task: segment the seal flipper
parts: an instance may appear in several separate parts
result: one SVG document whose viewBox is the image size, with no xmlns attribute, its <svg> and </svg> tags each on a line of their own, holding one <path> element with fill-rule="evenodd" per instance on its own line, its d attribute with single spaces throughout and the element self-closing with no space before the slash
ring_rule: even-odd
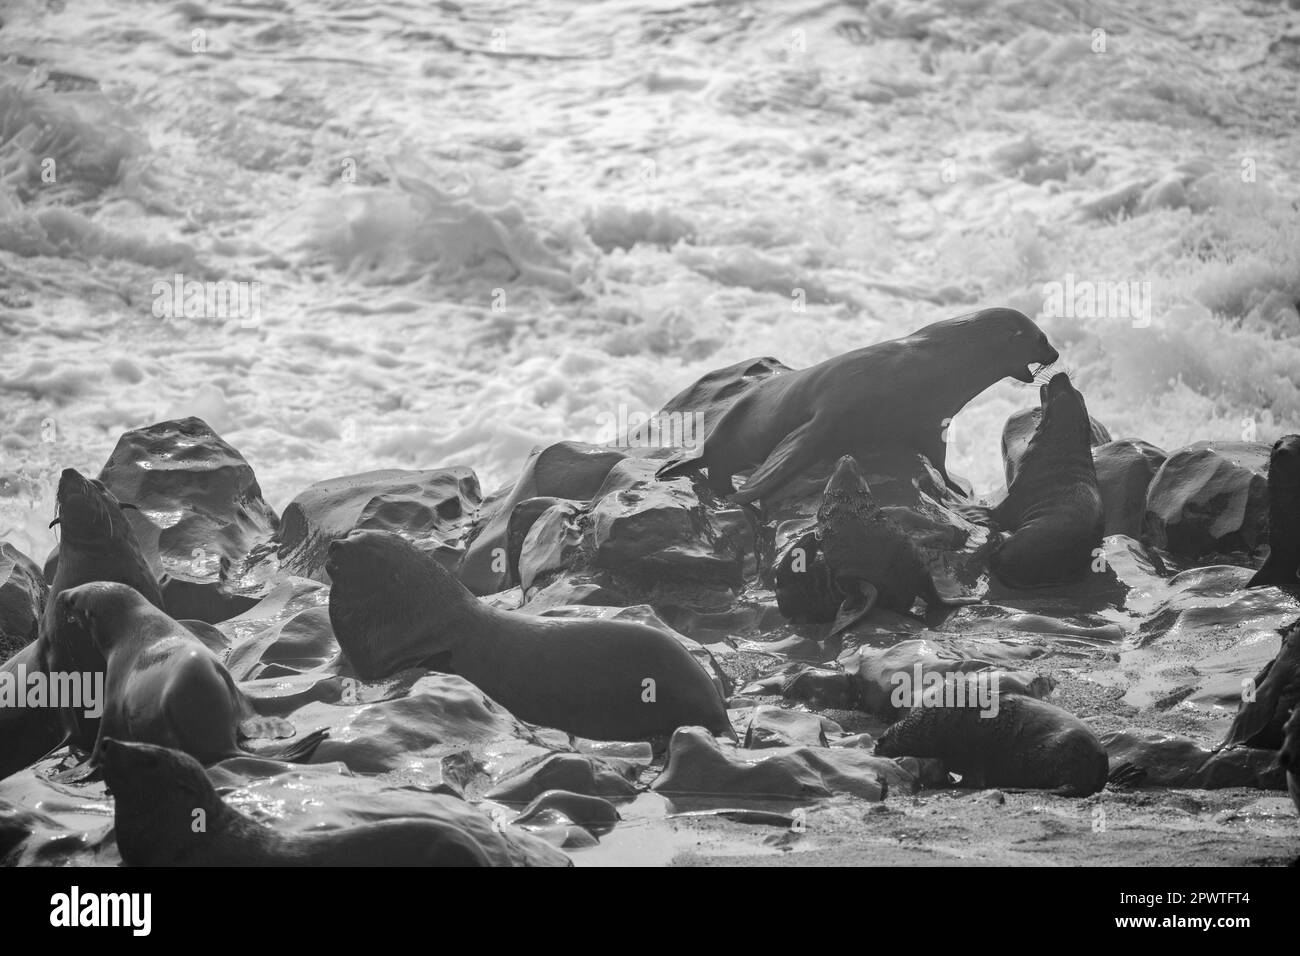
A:
<svg viewBox="0 0 1300 956">
<path fill-rule="evenodd" d="M 848 629 L 869 615 L 876 605 L 879 597 L 878 589 L 871 583 L 861 580 L 852 582 L 852 586 L 840 607 L 828 637 L 833 637 Z"/>
<path fill-rule="evenodd" d="M 801 468 L 816 461 L 819 456 L 812 450 L 812 438 L 815 432 L 816 418 L 812 418 L 789 433 L 768 455 L 764 461 L 750 476 L 733 497 L 733 501 L 740 504 L 748 503 L 779 489 L 795 477 Z"/>
<path fill-rule="evenodd" d="M 658 469 L 655 474 L 656 479 L 663 480 L 686 476 L 700 471 L 705 467 L 703 455 L 695 455 L 670 461 Z"/>
<path fill-rule="evenodd" d="M 1293 573 L 1289 574 L 1284 569 L 1273 563 L 1270 557 L 1261 568 L 1257 570 L 1245 586 L 1247 589 L 1260 587 L 1273 586 L 1292 591 L 1300 589 L 1300 569 Z"/>
</svg>

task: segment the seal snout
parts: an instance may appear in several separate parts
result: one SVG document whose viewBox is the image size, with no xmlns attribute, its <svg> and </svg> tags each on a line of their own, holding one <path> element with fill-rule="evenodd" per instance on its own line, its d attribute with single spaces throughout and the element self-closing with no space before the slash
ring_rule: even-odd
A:
<svg viewBox="0 0 1300 956">
<path fill-rule="evenodd" d="M 866 481 L 855 458 L 850 455 L 844 455 L 838 460 L 834 471 L 826 487 L 826 492 L 860 492 L 866 488 Z"/>
</svg>

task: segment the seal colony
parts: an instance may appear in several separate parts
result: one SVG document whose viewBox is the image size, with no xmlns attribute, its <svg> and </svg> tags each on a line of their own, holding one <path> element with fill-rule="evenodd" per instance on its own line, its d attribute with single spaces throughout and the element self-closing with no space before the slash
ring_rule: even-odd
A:
<svg viewBox="0 0 1300 956">
<path fill-rule="evenodd" d="M 1028 668 L 1051 640 L 1113 644 L 1121 628 L 982 605 L 979 596 L 942 592 L 931 569 L 941 567 L 981 594 L 992 580 L 1044 596 L 1088 576 L 1104 530 L 1093 444 L 1105 431 L 1067 375 L 1043 373 L 1060 356 L 1042 332 L 1019 311 L 987 308 L 796 372 L 774 361 L 746 363 L 705 376 L 715 387 L 687 389 L 715 424 L 698 456 L 657 464 L 599 446 L 572 446 L 547 473 L 546 496 L 530 495 L 527 482 L 485 498 L 436 491 L 473 478 L 466 468 L 424 472 L 400 496 L 363 474 L 342 479 L 355 506 L 346 521 L 327 506 L 302 509 L 294 532 L 324 556 L 328 587 L 263 564 L 250 576 L 267 584 L 253 608 L 211 626 L 177 620 L 167 610 L 147 525 L 131 523 L 106 482 L 63 471 L 55 519 L 63 535 L 34 641 L 0 668 L 0 690 L 20 672 L 100 676 L 104 707 L 94 715 L 70 706 L 0 709 L 0 777 L 34 765 L 64 787 L 94 786 L 101 771 L 114 802 L 116 848 L 128 865 L 492 865 L 517 859 L 528 828 L 545 830 L 556 847 L 588 847 L 623 820 L 614 803 L 636 796 L 659 766 L 674 798 L 851 796 L 864 800 L 931 787 L 1010 787 L 1087 797 L 1108 786 L 1108 747 L 1088 722 L 1049 701 L 1057 680 Z M 293 772 L 337 776 L 336 761 L 349 769 L 348 788 L 390 774 L 422 784 L 399 788 L 401 816 L 308 833 L 262 824 L 221 799 L 257 739 L 282 741 L 252 756 L 321 764 Z M 992 508 L 973 503 L 946 471 L 943 428 L 972 397 L 1004 376 L 1039 385 L 1039 408 L 1018 412 L 1007 453 L 1008 495 Z M 1294 622 L 1243 706 L 1220 753 L 1297 794 L 1300 621 Z M 1300 435 L 1273 445 L 1268 478 L 1270 554 L 1249 585 L 1292 587 L 1300 560 Z M 747 667 L 735 637 L 774 603 L 793 631 L 750 656 L 808 655 L 819 666 L 778 668 L 733 696 L 725 667 Z M 892 692 L 899 675 L 921 687 L 936 677 L 993 690 L 978 706 Z M 773 693 L 817 707 L 853 710 L 887 726 L 855 735 L 818 713 L 755 701 Z M 492 822 L 460 794 L 523 807 L 506 828 Z M 6 851 L 27 839 L 33 824 L 0 804 Z M 63 773 L 39 763 L 62 745 L 88 761 Z M 519 585 L 476 597 L 463 581 L 492 579 Z M 562 852 L 528 843 L 529 861 L 565 864 Z M 822 647 L 854 638 L 857 666 Z M 697 482 L 664 482 L 702 469 L 716 497 Z M 997 639 L 979 635 L 983 617 L 992 617 Z M 1141 767 L 1110 786 L 1127 786 L 1147 772 Z M 676 579 L 653 578 L 676 561 Z M 243 461 L 222 442 L 223 461 Z M 772 543 L 787 542 L 773 565 Z"/>
</svg>

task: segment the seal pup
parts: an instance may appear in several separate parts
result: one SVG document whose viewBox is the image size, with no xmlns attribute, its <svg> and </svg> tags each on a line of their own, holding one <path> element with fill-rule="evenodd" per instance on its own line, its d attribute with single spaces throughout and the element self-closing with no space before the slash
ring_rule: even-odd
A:
<svg viewBox="0 0 1300 956">
<path fill-rule="evenodd" d="M 1100 546 L 1104 532 L 1104 513 L 1093 460 L 1091 442 L 1092 426 L 1083 397 L 1073 386 L 1065 372 L 1055 374 L 1040 390 L 1042 417 L 1023 455 L 1006 498 L 992 509 L 968 508 L 963 512 L 986 517 L 1000 534 L 990 542 L 990 567 L 1002 582 L 1011 587 L 1037 587 L 1079 581 L 1090 572 L 1095 549 Z"/>
<path fill-rule="evenodd" d="M 157 608 L 131 587 L 115 582 L 90 582 L 59 594 L 54 610 L 89 641 L 105 660 L 104 707 L 91 763 L 100 764 L 103 741 L 109 737 L 152 743 L 182 750 L 205 764 L 248 753 L 236 746 L 240 735 L 249 738 L 294 736 L 294 726 L 281 718 L 259 717 L 220 661 L 194 633 Z M 275 753 L 263 751 L 259 755 L 285 760 L 306 760 L 325 735 L 317 732 Z"/>
<path fill-rule="evenodd" d="M 774 494 L 815 461 L 846 454 L 862 457 L 883 446 L 924 454 L 953 490 L 965 498 L 966 492 L 947 474 L 945 430 L 953 417 L 973 398 L 1005 376 L 1032 384 L 1036 371 L 1031 366 L 1046 367 L 1060 357 L 1041 330 L 1020 311 L 994 307 L 932 324 L 910 335 L 839 355 L 809 368 L 769 376 L 748 389 L 726 411 L 705 440 L 699 454 L 666 465 L 656 474 L 663 480 L 706 469 L 712 489 L 742 504 Z M 732 475 L 758 465 L 737 493 L 731 483 Z"/>
<path fill-rule="evenodd" d="M 328 866 L 490 866 L 486 853 L 470 834 L 454 826 L 430 819 L 392 819 L 335 830 L 290 834 L 278 833 L 224 803 L 197 760 L 188 754 L 159 746 L 104 738 L 101 748 L 106 783 L 114 801 L 115 838 L 124 863 L 129 866 Z"/>
<path fill-rule="evenodd" d="M 943 606 L 979 603 L 977 598 L 945 598 L 939 594 L 927 564 L 912 539 L 877 504 L 855 458 L 847 455 L 840 458 L 825 488 L 817 516 L 818 545 L 834 588 L 843 598 L 829 635 L 835 636 L 867 616 L 877 605 L 899 613 L 909 613 L 918 595 L 930 610 Z"/>
<path fill-rule="evenodd" d="M 22 674 L 91 674 L 104 672 L 104 659 L 80 630 L 70 628 L 54 607 L 61 592 L 91 581 L 116 581 L 134 588 L 156 607 L 164 607 L 159 585 L 119 500 L 99 480 L 86 478 L 71 467 L 62 471 L 56 495 L 56 516 L 49 526 L 61 526 L 58 566 L 52 580 L 37 639 L 0 667 L 16 682 Z M 23 769 L 65 743 L 89 752 L 97 737 L 99 720 L 66 708 L 0 707 L 0 779 Z"/>
<path fill-rule="evenodd" d="M 1000 693 L 995 713 L 973 706 L 916 706 L 882 735 L 875 749 L 877 756 L 935 758 L 942 760 L 946 768 L 962 775 L 962 786 L 1048 789 L 1064 796 L 1087 796 L 1106 787 L 1109 759 L 1097 735 L 1082 721 L 1065 710 L 1030 697 Z"/>
<path fill-rule="evenodd" d="M 328 608 L 332 627 L 348 663 L 362 680 L 379 680 L 404 667 L 423 666 L 463 676 L 521 720 L 597 740 L 634 740 L 668 735 L 682 725 L 701 725 L 716 733 L 732 733 L 723 701 L 708 674 L 677 640 L 656 628 L 629 621 L 541 617 L 494 608 L 477 600 L 448 570 L 400 536 L 387 532 L 358 530 L 330 545 L 326 568 L 332 582 Z"/>
<path fill-rule="evenodd" d="M 1271 449 L 1267 480 L 1268 505 L 1269 509 L 1268 526 L 1269 553 L 1264 563 L 1247 583 L 1246 588 L 1277 586 L 1294 594 L 1300 591 L 1300 514 L 1300 435 L 1288 435 L 1276 440 Z"/>
</svg>

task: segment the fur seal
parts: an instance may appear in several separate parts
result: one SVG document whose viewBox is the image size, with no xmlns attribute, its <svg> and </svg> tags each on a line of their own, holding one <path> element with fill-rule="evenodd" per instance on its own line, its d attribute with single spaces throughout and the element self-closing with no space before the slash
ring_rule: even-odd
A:
<svg viewBox="0 0 1300 956">
<path fill-rule="evenodd" d="M 878 507 L 854 457 L 846 455 L 840 458 L 825 488 L 817 516 L 817 532 L 824 561 L 832 583 L 843 599 L 830 634 L 837 635 L 868 615 L 876 605 L 900 613 L 909 613 L 918 595 L 931 610 L 943 605 L 978 603 L 976 598 L 946 599 L 939 594 L 924 558 L 909 536 Z"/>
<path fill-rule="evenodd" d="M 429 819 L 393 819 L 322 832 L 283 834 L 262 825 L 225 804 L 194 757 L 166 747 L 104 739 L 101 748 L 106 781 L 114 800 L 115 838 L 124 863 L 130 866 L 488 866 L 486 851 L 468 833 L 452 825 Z M 204 826 L 195 832 L 195 819 L 203 819 Z"/>
<path fill-rule="evenodd" d="M 881 736 L 874 753 L 889 757 L 933 757 L 942 760 L 948 769 L 962 775 L 963 786 L 1049 789 L 1065 796 L 1084 796 L 1103 790 L 1108 777 L 1108 757 L 1099 739 L 1088 726 L 1069 712 L 1033 698 L 1001 693 L 996 713 L 988 716 L 977 706 L 917 706 Z"/>
<path fill-rule="evenodd" d="M 1264 563 L 1247 584 L 1247 588 L 1276 586 L 1294 593 L 1300 591 L 1300 480 L 1300 435 L 1287 435 L 1277 440 L 1271 448 L 1267 480 L 1269 553 Z"/>
<path fill-rule="evenodd" d="M 1090 572 L 1094 549 L 1100 546 L 1104 531 L 1104 514 L 1092 453 L 1091 439 L 1092 427 L 1083 397 L 1071 384 L 1067 373 L 1057 373 L 1040 389 L 1042 417 L 1022 457 L 1006 498 L 993 509 L 968 509 L 974 512 L 982 511 L 1002 535 L 992 541 L 990 566 L 1001 581 L 1009 587 L 1038 587 L 1081 580 Z"/>
<path fill-rule="evenodd" d="M 397 534 L 359 530 L 331 544 L 326 568 L 332 581 L 329 603 L 331 625 L 347 660 L 362 680 L 378 680 L 401 668 L 422 665 L 463 676 L 520 719 L 592 739 L 633 740 L 670 734 L 681 725 L 700 725 L 720 734 L 731 731 L 724 704 L 709 675 L 673 637 L 655 628 L 634 622 L 576 618 L 546 618 L 496 609 L 477 600 L 451 573 Z"/>
<path fill-rule="evenodd" d="M 1286 770 L 1287 787 L 1298 812 L 1300 812 L 1300 706 L 1296 706 L 1284 726 L 1285 737 L 1277 759 L 1278 766 Z"/>
<path fill-rule="evenodd" d="M 755 384 L 734 401 L 705 440 L 699 454 L 662 467 L 657 477 L 670 478 L 707 468 L 710 486 L 719 494 L 732 494 L 739 504 L 772 495 L 815 461 L 845 454 L 862 457 L 882 445 L 922 453 L 957 493 L 967 494 L 946 472 L 945 426 L 972 398 L 1008 375 L 1028 384 L 1035 380 L 1030 365 L 1048 366 L 1060 357 L 1041 330 L 1020 311 L 994 307 L 932 324 L 910 335 L 839 355 L 809 368 L 774 375 Z M 732 487 L 731 476 L 757 464 L 756 468 L 737 493 Z"/>
<path fill-rule="evenodd" d="M 52 581 L 37 639 L 0 667 L 16 681 L 19 675 L 96 673 L 105 670 L 103 657 L 77 628 L 71 628 L 55 610 L 56 599 L 61 592 L 92 581 L 112 581 L 131 586 L 159 609 L 164 606 L 159 585 L 121 504 L 102 482 L 87 478 L 71 467 L 62 471 L 56 497 L 57 515 L 50 525 L 61 525 L 60 559 Z M 83 711 L 0 707 L 0 779 L 25 768 L 65 742 L 89 751 L 98 735 L 98 719 L 86 717 Z"/>
<path fill-rule="evenodd" d="M 60 593 L 54 611 L 101 654 L 105 662 L 104 702 L 92 763 L 100 763 L 103 740 L 109 737 L 151 743 L 182 750 L 206 764 L 247 753 L 237 746 L 238 737 L 286 737 L 295 735 L 293 726 L 281 718 L 259 717 L 220 661 L 190 630 L 161 611 L 131 587 L 115 582 L 92 582 Z M 314 733 L 274 754 L 260 754 L 286 760 L 306 759 L 324 737 Z"/>
<path fill-rule="evenodd" d="M 1290 713 L 1300 705 L 1300 618 L 1290 625 L 1279 629 L 1281 642 L 1277 656 L 1263 667 L 1254 680 L 1254 698 L 1242 702 L 1222 746 L 1239 746 L 1276 750 L 1282 747 L 1285 734 L 1284 726 Z"/>
</svg>

